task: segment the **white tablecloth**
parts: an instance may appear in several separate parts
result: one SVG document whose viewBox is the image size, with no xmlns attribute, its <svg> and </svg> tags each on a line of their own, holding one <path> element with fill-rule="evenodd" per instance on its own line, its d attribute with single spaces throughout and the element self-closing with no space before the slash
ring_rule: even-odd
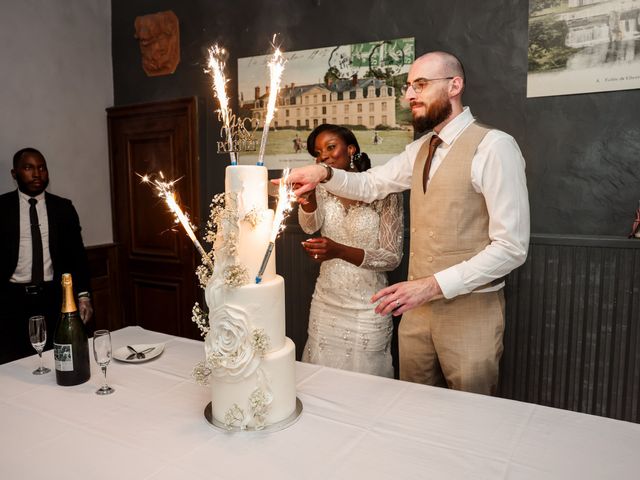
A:
<svg viewBox="0 0 640 480">
<path fill-rule="evenodd" d="M 107 379 L 117 392 L 104 398 L 93 393 L 101 384 L 101 374 L 93 362 L 91 381 L 76 387 L 57 387 L 54 372 L 40 377 L 30 373 L 38 364 L 37 355 L 0 366 L 0 478 L 5 479 L 203 479 L 408 479 L 636 479 L 640 477 L 640 425 L 507 400 L 430 387 L 297 363 L 297 392 L 305 408 L 299 420 L 287 429 L 272 433 L 239 432 L 230 434 L 218 431 L 207 423 L 202 412 L 209 401 L 208 388 L 197 385 L 190 376 L 193 365 L 203 358 L 203 343 L 153 332 L 134 326 L 112 333 L 114 349 L 129 344 L 166 342 L 163 355 L 144 364 L 111 363 Z M 52 352 L 45 353 L 45 364 L 53 369 Z"/>
</svg>

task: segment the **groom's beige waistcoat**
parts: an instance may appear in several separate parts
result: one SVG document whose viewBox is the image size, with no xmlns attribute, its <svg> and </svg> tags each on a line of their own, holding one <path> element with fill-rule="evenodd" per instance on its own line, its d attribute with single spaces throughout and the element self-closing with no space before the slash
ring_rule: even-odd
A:
<svg viewBox="0 0 640 480">
<path fill-rule="evenodd" d="M 412 179 L 410 205 L 410 219 L 411 225 L 409 271 L 409 280 L 425 277 L 469 259 L 485 248 L 490 242 L 488 234 L 489 217 L 483 195 L 474 190 L 471 181 L 471 165 L 476 149 L 489 130 L 472 123 L 462 133 L 453 144 L 449 151 L 430 181 L 426 192 L 423 191 L 423 172 L 429 146 L 429 137 L 422 146 L 415 161 Z"/>
<path fill-rule="evenodd" d="M 504 328 L 504 304 L 502 292 L 459 295 L 449 300 L 442 298 L 423 304 L 404 313 L 399 329 L 400 379 L 432 385 L 441 385 L 443 379 L 450 388 L 485 394 L 495 394 L 498 377 L 498 366 L 502 351 L 502 340 Z M 474 190 L 471 180 L 471 166 L 476 149 L 489 130 L 472 123 L 457 138 L 433 176 L 425 193 L 422 186 L 423 170 L 428 151 L 429 138 L 419 153 L 414 166 L 411 194 L 411 240 L 409 270 L 409 280 L 428 276 L 469 259 L 489 245 L 489 218 L 484 196 Z"/>
</svg>

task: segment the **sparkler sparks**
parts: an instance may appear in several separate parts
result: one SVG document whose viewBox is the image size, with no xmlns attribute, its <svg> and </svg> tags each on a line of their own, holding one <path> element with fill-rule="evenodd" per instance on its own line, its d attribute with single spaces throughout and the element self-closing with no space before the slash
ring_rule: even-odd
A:
<svg viewBox="0 0 640 480">
<path fill-rule="evenodd" d="M 261 166 L 264 165 L 264 157 L 270 124 L 273 119 L 275 111 L 276 101 L 280 87 L 281 78 L 284 71 L 284 67 L 286 60 L 277 46 L 269 62 L 268 66 L 270 73 L 270 87 L 267 108 L 261 141 L 257 165 Z M 275 43 L 275 34 L 273 39 Z"/>
<path fill-rule="evenodd" d="M 204 250 L 194 233 L 193 227 L 188 218 L 177 203 L 174 184 L 181 179 L 171 180 L 166 180 L 161 170 L 158 175 L 160 178 L 154 178 L 156 175 L 143 175 L 137 174 L 141 179 L 142 183 L 146 183 L 152 185 L 158 193 L 159 197 L 163 198 L 169 208 L 174 214 L 178 222 L 181 223 L 185 231 L 209 268 L 213 271 L 213 266 L 209 257 Z"/>
<path fill-rule="evenodd" d="M 233 145 L 232 126 L 232 115 L 229 106 L 229 101 L 226 92 L 226 85 L 227 81 L 224 74 L 225 62 L 228 55 L 226 50 L 216 44 L 209 48 L 208 70 L 205 71 L 212 76 L 214 94 L 218 98 L 220 106 L 218 113 L 221 118 L 223 125 L 223 136 L 226 136 L 228 145 Z M 237 158 L 235 152 L 230 148 L 231 165 L 237 165 Z"/>
<path fill-rule="evenodd" d="M 285 181 L 290 169 L 284 169 L 280 180 L 278 194 L 278 201 L 271 232 L 270 241 L 267 250 L 264 255 L 262 263 L 256 278 L 256 283 L 260 283 L 270 257 L 274 248 L 276 239 L 279 233 L 285 229 L 284 221 L 288 216 L 292 208 L 292 204 L 295 200 L 295 196 L 293 192 L 293 187 Z"/>
<path fill-rule="evenodd" d="M 277 236 L 284 228 L 284 221 L 288 216 L 292 208 L 292 204 L 296 198 L 293 192 L 293 187 L 285 181 L 289 173 L 290 169 L 284 169 L 280 180 L 278 194 L 278 201 L 271 234 L 271 241 L 275 242 Z"/>
</svg>

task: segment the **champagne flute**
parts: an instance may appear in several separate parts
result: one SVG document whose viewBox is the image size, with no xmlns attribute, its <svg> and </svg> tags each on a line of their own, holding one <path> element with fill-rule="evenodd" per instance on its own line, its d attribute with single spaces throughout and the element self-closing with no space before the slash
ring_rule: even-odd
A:
<svg viewBox="0 0 640 480">
<path fill-rule="evenodd" d="M 42 375 L 50 372 L 50 369 L 43 366 L 42 361 L 42 352 L 46 343 L 47 337 L 47 331 L 45 317 L 41 315 L 29 317 L 29 335 L 31 344 L 39 355 L 40 365 L 37 369 L 32 372 L 35 375 Z"/>
<path fill-rule="evenodd" d="M 115 390 L 111 387 L 107 385 L 106 376 L 107 365 L 110 363 L 112 354 L 112 349 L 110 333 L 108 330 L 98 330 L 94 332 L 93 343 L 93 347 L 95 362 L 101 367 L 104 378 L 103 386 L 96 391 L 96 394 L 101 395 L 107 395 L 113 393 Z"/>
</svg>

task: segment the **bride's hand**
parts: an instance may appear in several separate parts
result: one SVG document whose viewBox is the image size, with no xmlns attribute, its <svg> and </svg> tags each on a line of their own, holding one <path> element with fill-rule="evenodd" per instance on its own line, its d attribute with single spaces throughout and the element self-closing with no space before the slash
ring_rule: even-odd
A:
<svg viewBox="0 0 640 480">
<path fill-rule="evenodd" d="M 303 209 L 304 211 L 309 212 L 313 212 L 317 207 L 316 197 L 315 193 L 315 189 L 300 195 L 296 197 L 296 200 Z"/>
<path fill-rule="evenodd" d="M 310 238 L 302 242 L 302 245 L 308 255 L 315 261 L 319 263 L 336 258 L 339 258 L 340 245 L 329 238 L 325 237 L 313 237 L 315 238 Z"/>
</svg>

